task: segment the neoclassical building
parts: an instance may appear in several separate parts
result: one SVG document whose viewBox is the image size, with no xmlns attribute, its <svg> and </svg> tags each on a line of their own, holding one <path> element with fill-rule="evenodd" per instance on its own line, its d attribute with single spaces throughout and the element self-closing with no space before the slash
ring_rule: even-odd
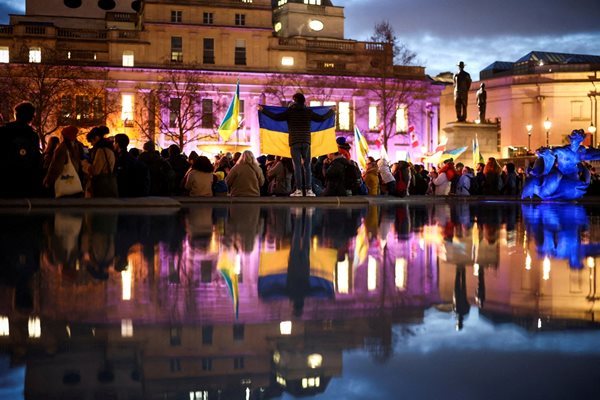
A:
<svg viewBox="0 0 600 400">
<path fill-rule="evenodd" d="M 600 141 L 594 129 L 598 124 L 598 110 L 597 99 L 600 95 L 600 56 L 585 55 L 532 51 L 515 62 L 494 62 L 479 73 L 479 80 L 472 83 L 469 95 L 468 118 L 471 122 L 477 118 L 476 93 L 481 83 L 485 83 L 487 92 L 487 116 L 488 122 L 499 124 L 499 150 L 503 157 L 510 157 L 513 149 L 529 147 L 534 150 L 542 146 L 555 146 L 565 144 L 567 135 L 574 129 L 583 129 L 589 134 L 585 144 L 590 145 L 593 136 L 595 146 Z M 440 122 L 442 126 L 456 119 L 451 85 L 442 93 Z"/>
<path fill-rule="evenodd" d="M 137 147 L 150 138 L 164 148 L 172 143 L 180 144 L 186 151 L 197 150 L 213 153 L 224 150 L 250 148 L 259 153 L 260 140 L 257 113 L 257 104 L 287 104 L 295 91 L 302 91 L 313 105 L 337 105 L 337 134 L 352 138 L 354 127 L 358 127 L 371 143 L 384 142 L 391 159 L 404 157 L 410 147 L 409 128 L 424 147 L 437 144 L 439 97 L 443 87 L 430 79 L 423 67 L 394 65 L 390 44 L 356 41 L 344 37 L 344 9 L 327 0 L 174 0 L 115 1 L 109 0 L 26 0 L 26 15 L 10 15 L 10 25 L 0 26 L 0 62 L 26 76 L 32 64 L 53 64 L 80 72 L 80 79 L 74 88 L 57 96 L 52 105 L 59 108 L 46 120 L 42 136 L 49 136 L 66 124 L 75 124 L 84 128 L 100 123 L 107 124 L 113 133 L 126 132 Z M 217 128 L 234 93 L 237 80 L 240 85 L 241 113 L 239 130 L 226 144 L 217 136 Z M 3 99 L 4 116 L 17 99 Z M 96 90 L 88 95 L 82 82 L 95 84 Z M 374 145 L 374 156 L 380 152 Z"/>
</svg>

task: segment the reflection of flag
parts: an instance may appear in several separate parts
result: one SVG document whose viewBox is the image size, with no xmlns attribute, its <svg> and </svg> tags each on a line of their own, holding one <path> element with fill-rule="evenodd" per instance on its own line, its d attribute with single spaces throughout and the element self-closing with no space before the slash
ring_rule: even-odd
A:
<svg viewBox="0 0 600 400">
<path fill-rule="evenodd" d="M 239 308 L 239 298 L 238 277 L 235 271 L 235 257 L 231 251 L 222 251 L 218 259 L 217 268 L 225 281 L 230 295 L 232 297 L 235 315 L 236 320 L 238 318 Z"/>
<path fill-rule="evenodd" d="M 259 112 L 259 118 L 261 149 L 261 153 L 286 157 L 291 157 L 288 136 L 288 126 L 286 121 L 276 121 L 267 116 L 265 113 Z M 319 122 L 311 121 L 311 156 L 316 157 L 325 154 L 338 152 L 338 146 L 336 142 L 335 129 L 335 115 L 333 115 L 324 122 Z M 266 106 L 262 108 L 273 113 L 278 114 L 286 110 L 286 107 Z M 331 107 L 310 107 L 316 114 L 323 115 L 329 111 Z"/>
<path fill-rule="evenodd" d="M 367 169 L 366 163 L 366 159 L 368 154 L 368 144 L 364 136 L 360 132 L 359 128 L 355 125 L 354 134 L 355 146 L 356 156 L 359 164 L 363 170 Z"/>
<path fill-rule="evenodd" d="M 369 243 L 366 229 L 364 224 L 360 226 L 360 227 L 355 238 L 354 254 L 353 261 L 353 266 L 355 267 L 361 264 L 366 260 L 368 253 L 369 247 Z"/>
<path fill-rule="evenodd" d="M 219 135 L 224 139 L 222 140 L 227 141 L 234 132 L 238 129 L 239 123 L 239 110 L 240 106 L 239 95 L 239 79 L 236 86 L 236 91 L 233 99 L 222 122 L 218 129 Z"/>
</svg>

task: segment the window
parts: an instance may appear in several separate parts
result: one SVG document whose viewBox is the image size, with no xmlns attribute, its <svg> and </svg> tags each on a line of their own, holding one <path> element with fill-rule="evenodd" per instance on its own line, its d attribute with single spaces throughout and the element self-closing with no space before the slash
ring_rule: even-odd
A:
<svg viewBox="0 0 600 400">
<path fill-rule="evenodd" d="M 122 97 L 122 111 L 121 119 L 124 121 L 132 121 L 133 119 L 134 103 L 134 96 L 130 94 L 123 94 Z"/>
<path fill-rule="evenodd" d="M 9 336 L 10 336 L 9 322 L 9 318 L 6 316 L 0 316 L 0 336 L 4 337 Z"/>
<path fill-rule="evenodd" d="M 321 5 L 321 0 L 304 0 L 304 4 L 315 5 Z"/>
<path fill-rule="evenodd" d="M 203 99 L 202 102 L 202 128 L 213 128 L 213 103 L 212 99 Z"/>
<path fill-rule="evenodd" d="M 234 360 L 234 368 L 235 370 L 244 369 L 244 357 L 235 357 Z"/>
<path fill-rule="evenodd" d="M 293 66 L 294 64 L 294 57 L 287 56 L 283 56 L 285 57 L 282 57 L 281 64 L 283 66 Z"/>
<path fill-rule="evenodd" d="M 181 363 L 179 358 L 174 358 L 170 359 L 170 371 L 173 372 L 177 372 L 181 371 Z"/>
<path fill-rule="evenodd" d="M 237 39 L 235 43 L 235 65 L 246 65 L 246 51 L 245 40 L 241 39 Z"/>
<path fill-rule="evenodd" d="M 212 344 L 213 340 L 213 326 L 203 326 L 202 329 L 202 344 L 207 345 L 208 345 Z"/>
<path fill-rule="evenodd" d="M 174 23 L 181 23 L 182 21 L 182 11 L 180 10 L 171 10 L 171 22 Z"/>
<path fill-rule="evenodd" d="M 29 49 L 29 62 L 32 63 L 40 63 L 41 61 L 41 48 L 37 47 L 33 47 Z"/>
<path fill-rule="evenodd" d="M 124 51 L 122 57 L 122 66 L 127 67 L 133 67 L 134 65 L 134 52 L 132 51 Z"/>
<path fill-rule="evenodd" d="M 242 0 L 243 3 L 252 3 L 252 0 Z"/>
<path fill-rule="evenodd" d="M 215 63 L 214 52 L 214 39 L 212 38 L 204 38 L 203 41 L 203 63 L 206 64 L 213 64 Z"/>
<path fill-rule="evenodd" d="M 72 116 L 72 97 L 70 96 L 63 96 L 61 99 L 61 110 L 60 115 L 62 122 L 62 124 L 66 125 L 69 124 L 69 120 Z"/>
<path fill-rule="evenodd" d="M 396 116 L 396 132 L 407 132 L 408 130 L 408 115 L 407 108 L 405 105 L 401 105 L 397 107 Z"/>
<path fill-rule="evenodd" d="M 212 25 L 214 22 L 214 14 L 210 12 L 204 12 L 203 15 L 203 24 L 207 24 Z"/>
<path fill-rule="evenodd" d="M 91 110 L 89 97 L 85 96 L 75 96 L 75 107 L 76 119 L 79 121 L 85 121 L 90 119 Z"/>
<path fill-rule="evenodd" d="M 368 122 L 370 131 L 377 131 L 379 126 L 379 118 L 378 107 L 376 104 L 373 104 L 369 105 L 369 117 Z"/>
<path fill-rule="evenodd" d="M 181 327 L 171 327 L 170 330 L 170 345 L 173 346 L 180 346 L 181 344 L 181 334 L 182 330 Z"/>
<path fill-rule="evenodd" d="M 235 25 L 240 26 L 244 26 L 245 24 L 245 14 L 235 14 Z"/>
<path fill-rule="evenodd" d="M 9 47 L 0 47 L 0 63 L 9 63 Z"/>
<path fill-rule="evenodd" d="M 339 130 L 343 130 L 347 131 L 351 130 L 351 125 L 350 120 L 351 122 L 350 109 L 350 102 L 339 102 L 337 107 L 338 111 L 338 126 Z"/>
<path fill-rule="evenodd" d="M 183 54 L 182 37 L 180 37 L 174 36 L 176 37 L 171 37 L 171 62 L 174 62 L 179 63 L 183 62 Z"/>
<path fill-rule="evenodd" d="M 202 370 L 205 371 L 211 371 L 212 369 L 212 359 L 210 358 L 203 358 L 202 361 Z"/>
<path fill-rule="evenodd" d="M 233 327 L 233 337 L 234 341 L 240 341 L 244 340 L 244 325 L 242 324 L 235 324 Z"/>
<path fill-rule="evenodd" d="M 245 116 L 245 102 L 242 98 L 239 101 L 239 107 L 238 122 L 241 126 L 241 124 L 244 120 Z M 243 276 L 241 272 L 239 272 L 238 275 L 238 283 L 242 283 L 243 281 Z"/>
<path fill-rule="evenodd" d="M 278 0 L 278 3 L 277 4 L 279 7 L 287 3 L 289 1 L 287 0 Z"/>
<path fill-rule="evenodd" d="M 121 322 L 121 336 L 124 338 L 133 337 L 133 324 L 131 319 L 122 319 Z"/>
<path fill-rule="evenodd" d="M 170 98 L 169 107 L 169 126 L 170 128 L 174 128 L 178 127 L 178 119 L 180 114 L 181 102 L 181 98 Z"/>
<path fill-rule="evenodd" d="M 94 97 L 92 100 L 92 117 L 94 121 L 103 121 L 105 117 L 104 102 L 104 98 L 100 97 Z"/>
</svg>

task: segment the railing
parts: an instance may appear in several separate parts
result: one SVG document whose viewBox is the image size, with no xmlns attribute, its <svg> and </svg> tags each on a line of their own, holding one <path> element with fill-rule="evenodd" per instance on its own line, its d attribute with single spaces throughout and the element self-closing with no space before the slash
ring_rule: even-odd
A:
<svg viewBox="0 0 600 400">
<path fill-rule="evenodd" d="M 119 30 L 118 33 L 118 39 L 138 39 L 140 35 L 139 31 L 133 30 Z"/>
<path fill-rule="evenodd" d="M 106 15 L 106 20 L 109 21 L 120 22 L 124 22 L 135 23 L 137 20 L 137 14 L 133 13 L 115 12 L 107 12 Z"/>
<path fill-rule="evenodd" d="M 30 25 L 26 25 L 25 28 L 25 33 L 31 35 L 45 35 L 46 33 L 46 27 L 44 26 Z"/>
<path fill-rule="evenodd" d="M 354 51 L 354 42 L 344 42 L 326 41 L 314 40 L 310 40 L 306 42 L 306 47 L 312 49 L 324 49 L 331 50 L 350 51 Z"/>
<path fill-rule="evenodd" d="M 88 39 L 106 39 L 107 35 L 106 31 L 96 30 L 67 29 L 63 28 L 58 28 L 58 37 L 65 38 Z"/>
<path fill-rule="evenodd" d="M 12 35 L 13 33 L 13 27 L 10 25 L 0 25 L 0 34 L 5 34 Z"/>
</svg>

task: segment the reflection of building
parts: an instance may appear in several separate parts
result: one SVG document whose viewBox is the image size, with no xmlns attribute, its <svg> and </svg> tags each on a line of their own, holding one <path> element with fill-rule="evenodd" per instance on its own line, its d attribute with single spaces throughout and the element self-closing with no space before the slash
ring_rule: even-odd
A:
<svg viewBox="0 0 600 400">
<path fill-rule="evenodd" d="M 393 114 L 397 114 L 391 133 L 406 132 L 410 123 L 423 144 L 437 135 L 437 100 L 442 87 L 431 84 L 422 66 L 392 66 L 391 47 L 382 43 L 361 42 L 344 38 L 344 7 L 334 6 L 331 1 L 224 0 L 218 3 L 211 1 L 116 1 L 116 7 L 99 8 L 93 0 L 85 0 L 79 8 L 73 1 L 51 0 L 27 0 L 26 15 L 11 15 L 10 25 L 0 27 L 0 62 L 16 66 L 51 62 L 64 63 L 105 75 L 104 79 L 110 90 L 104 94 L 71 93 L 61 97 L 59 125 L 70 123 L 86 127 L 104 122 L 114 131 L 128 133 L 137 147 L 148 137 L 154 137 L 162 147 L 174 141 L 169 135 L 184 136 L 187 153 L 198 145 L 208 152 L 217 152 L 221 144 L 215 133 L 234 91 L 236 80 L 240 80 L 241 126 L 232 139 L 237 145 L 257 148 L 259 130 L 256 110 L 258 103 L 286 103 L 295 91 L 302 90 L 312 102 L 337 105 L 338 133 L 351 136 L 355 123 L 373 140 L 377 139 L 383 106 L 375 94 L 370 94 L 374 79 L 383 71 L 397 78 L 403 88 L 410 87 L 403 95 L 395 97 Z M 388 152 L 393 156 L 410 148 L 405 135 L 400 135 L 390 141 Z M 4 104 L 4 115 L 12 104 Z M 174 84 L 179 84 L 180 90 L 175 94 Z"/>
<path fill-rule="evenodd" d="M 469 99 L 468 114 L 474 120 L 478 114 L 475 93 L 483 81 L 486 85 L 487 95 L 487 118 L 493 121 L 498 120 L 501 124 L 498 144 L 504 157 L 511 156 L 510 146 L 527 148 L 529 139 L 527 125 L 532 125 L 530 141 L 532 150 L 546 145 L 547 133 L 549 145 L 563 145 L 566 137 L 573 129 L 587 129 L 592 122 L 598 126 L 596 102 L 600 86 L 600 77 L 597 72 L 600 65 L 600 56 L 554 53 L 533 51 L 514 62 L 494 62 L 480 72 L 480 81 L 472 84 Z M 443 126 L 455 119 L 454 103 L 452 88 L 448 87 L 443 93 L 441 100 L 440 122 Z M 544 128 L 544 122 L 547 118 L 552 124 L 550 129 Z M 590 144 L 589 138 L 585 144 Z"/>
</svg>

